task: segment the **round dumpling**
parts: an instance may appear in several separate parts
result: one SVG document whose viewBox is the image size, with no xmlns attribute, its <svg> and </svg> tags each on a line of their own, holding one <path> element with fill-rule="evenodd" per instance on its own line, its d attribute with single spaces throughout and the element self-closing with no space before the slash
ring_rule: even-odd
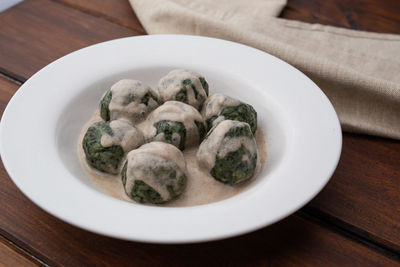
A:
<svg viewBox="0 0 400 267">
<path fill-rule="evenodd" d="M 166 142 L 174 145 L 183 151 L 186 148 L 200 143 L 206 132 L 204 120 L 199 112 L 193 107 L 184 103 L 176 101 L 168 101 L 152 112 L 149 118 L 149 124 L 146 133 L 147 140 Z"/>
<path fill-rule="evenodd" d="M 255 140 L 249 125 L 244 122 L 229 120 L 224 120 L 214 127 L 210 131 L 200 146 L 197 155 L 198 164 L 207 171 L 217 180 L 225 184 L 234 185 L 251 178 L 254 174 L 257 161 L 257 148 Z"/>
<path fill-rule="evenodd" d="M 152 142 L 142 146 L 138 149 L 128 152 L 127 159 L 121 172 L 121 178 L 127 195 L 136 202 L 143 203 L 162 204 L 175 198 L 180 195 L 184 191 L 186 184 L 186 164 L 182 152 L 174 146 L 163 142 Z"/>
<path fill-rule="evenodd" d="M 158 86 L 158 91 L 163 102 L 173 100 L 183 102 L 192 106 L 201 111 L 202 106 L 208 95 L 208 84 L 204 78 L 204 77 L 199 74 L 192 71 L 180 69 L 177 69 L 170 72 L 159 81 Z"/>
<path fill-rule="evenodd" d="M 144 143 L 144 137 L 141 131 L 124 121 L 114 120 L 116 121 L 106 122 L 102 121 L 92 124 L 88 129 L 83 139 L 82 144 L 84 152 L 86 156 L 87 163 L 92 167 L 102 172 L 113 174 L 117 174 L 123 158 L 126 153 L 138 147 Z"/>
<path fill-rule="evenodd" d="M 257 128 L 257 113 L 254 108 L 250 105 L 242 102 L 238 100 L 222 94 L 212 94 L 206 101 L 202 110 L 202 114 L 206 122 L 207 128 L 209 130 L 214 126 L 220 122 L 224 120 L 235 120 L 245 122 L 249 124 L 254 135 Z"/>
<path fill-rule="evenodd" d="M 159 106 L 159 96 L 157 92 L 140 81 L 128 79 L 123 79 L 114 84 L 104 95 L 100 103 L 100 116 L 106 121 L 115 120 L 119 119 L 128 121 L 133 125 L 145 119 L 148 114 L 157 107 Z"/>
</svg>

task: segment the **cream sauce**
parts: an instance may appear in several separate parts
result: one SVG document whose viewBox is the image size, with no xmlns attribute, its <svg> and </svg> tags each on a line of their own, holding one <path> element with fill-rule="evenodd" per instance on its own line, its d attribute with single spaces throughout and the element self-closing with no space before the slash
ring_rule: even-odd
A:
<svg viewBox="0 0 400 267">
<path fill-rule="evenodd" d="M 144 143 L 144 137 L 142 131 L 132 126 L 128 123 L 120 120 L 114 120 L 110 122 L 110 127 L 113 131 L 113 135 L 111 136 L 107 134 L 103 135 L 101 139 L 101 145 L 104 147 L 109 147 L 113 145 L 120 145 L 126 153 L 138 147 Z"/>
<path fill-rule="evenodd" d="M 156 133 L 156 129 L 153 125 L 158 122 L 163 120 L 167 120 L 179 122 L 183 123 L 186 129 L 186 136 L 185 147 L 188 148 L 194 145 L 199 144 L 199 133 L 195 121 L 198 121 L 204 123 L 204 121 L 200 113 L 193 107 L 187 104 L 181 102 L 175 101 L 166 102 L 151 113 L 148 120 L 138 126 L 145 134 L 146 140 L 149 141 L 154 137 Z M 179 135 L 176 138 L 179 145 L 180 136 Z M 157 140 L 162 140 L 162 136 L 158 136 Z"/>
<path fill-rule="evenodd" d="M 202 110 L 202 114 L 205 120 L 209 119 L 213 116 L 218 116 L 221 110 L 226 107 L 232 106 L 236 106 L 240 104 L 240 101 L 231 97 L 221 94 L 217 93 L 209 96 L 204 104 L 204 106 Z M 223 118 L 220 119 L 217 119 L 219 123 L 219 121 L 223 120 Z M 215 125 L 217 121 L 216 121 L 212 124 Z"/>
<path fill-rule="evenodd" d="M 251 154 L 257 153 L 257 146 L 255 142 L 252 138 L 244 137 L 225 137 L 225 134 L 233 127 L 239 127 L 245 125 L 246 123 L 237 121 L 229 120 L 224 120 L 216 127 L 207 139 L 202 142 L 199 148 L 197 156 L 199 161 L 200 165 L 207 170 L 211 170 L 215 164 L 216 154 L 220 157 L 224 157 L 227 153 L 238 150 L 243 144 Z M 244 160 L 249 160 L 248 158 Z"/>
<path fill-rule="evenodd" d="M 170 72 L 159 81 L 157 89 L 160 95 L 163 102 L 173 100 L 175 95 L 182 89 L 182 82 L 185 80 L 190 80 L 196 89 L 198 93 L 198 99 L 196 99 L 194 91 L 191 87 L 187 87 L 187 92 L 188 104 L 198 109 L 199 109 L 207 97 L 207 95 L 201 83 L 199 78 L 202 76 L 192 71 L 180 69 L 177 69 Z"/>
<path fill-rule="evenodd" d="M 181 151 L 176 147 L 166 143 L 160 142 L 152 142 L 142 146 L 138 149 L 131 151 L 127 156 L 128 161 L 127 170 L 127 178 L 125 187 L 127 192 L 131 192 L 134 185 L 134 180 L 140 180 L 144 182 L 160 193 L 161 197 L 165 200 L 169 200 L 169 193 L 167 189 L 167 185 L 173 185 L 176 181 L 176 179 L 164 179 L 162 180 L 155 176 L 146 166 L 155 166 L 159 165 L 167 167 L 174 168 L 177 172 L 177 178 L 187 173 L 186 168 L 185 160 Z"/>
<path fill-rule="evenodd" d="M 187 185 L 185 190 L 180 197 L 168 203 L 161 205 L 167 207 L 179 207 L 200 205 L 220 201 L 232 197 L 246 189 L 248 185 L 252 183 L 260 174 L 264 166 L 267 156 L 264 133 L 259 125 L 255 135 L 258 154 L 256 172 L 252 178 L 238 185 L 230 186 L 223 184 L 215 180 L 212 176 L 199 166 L 196 155 L 199 148 L 195 147 L 183 151 L 183 155 L 186 163 L 187 174 Z M 82 166 L 96 186 L 105 193 L 115 198 L 130 202 L 135 202 L 129 198 L 126 194 L 121 180 L 120 175 L 112 175 L 100 172 L 88 166 L 82 146 L 82 140 L 89 126 L 95 122 L 101 120 L 97 111 L 92 119 L 83 127 L 78 143 L 78 155 Z"/>
<path fill-rule="evenodd" d="M 118 120 L 116 119 L 124 120 L 134 125 L 139 122 L 145 119 L 148 114 L 159 105 L 153 98 L 149 98 L 148 105 L 141 103 L 142 99 L 146 93 L 150 92 L 152 94 L 159 99 L 158 93 L 154 90 L 140 81 L 128 79 L 123 79 L 114 84 L 111 88 L 112 96 L 109 106 L 110 114 L 110 120 Z"/>
</svg>

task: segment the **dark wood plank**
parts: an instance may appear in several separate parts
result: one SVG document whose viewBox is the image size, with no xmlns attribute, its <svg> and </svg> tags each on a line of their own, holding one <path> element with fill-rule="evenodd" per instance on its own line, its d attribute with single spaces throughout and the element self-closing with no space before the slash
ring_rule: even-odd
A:
<svg viewBox="0 0 400 267">
<path fill-rule="evenodd" d="M 25 255 L 24 255 L 14 246 L 6 241 L 5 239 L 0 237 L 0 266 L 28 266 L 26 267 L 35 266 L 39 266 L 40 264 L 32 259 L 33 258 L 29 258 Z"/>
<path fill-rule="evenodd" d="M 6 241 L 7 240 L 0 236 L 0 266 L 39 266 L 39 263 L 26 255 L 21 253 L 21 251 L 13 245 Z M 0 117 L 1 117 L 7 104 L 13 95 L 19 87 L 16 83 L 10 81 L 0 76 Z M 0 207 L 6 199 L 0 194 Z M 0 179 L 5 178 L 2 175 Z M 1 213 L 1 207 L 0 210 Z"/>
<path fill-rule="evenodd" d="M 2 117 L 4 110 L 9 101 L 15 92 L 19 87 L 20 86 L 15 83 L 10 81 L 0 76 L 0 118 Z"/>
<path fill-rule="evenodd" d="M 128 0 L 63 0 L 54 0 L 58 2 L 80 10 L 89 14 L 103 18 L 109 21 L 132 29 L 140 34 L 147 34 L 139 21 L 130 5 Z"/>
<path fill-rule="evenodd" d="M 288 0 L 288 4 L 281 14 L 283 18 L 298 20 L 311 23 L 317 23 L 354 29 L 384 33 L 399 33 L 400 17 L 400 1 L 396 0 L 309 0 Z"/>
<path fill-rule="evenodd" d="M 328 215 L 346 224 L 357 227 L 360 234 L 377 241 L 400 252 L 400 141 L 349 134 L 344 134 L 343 149 L 339 165 L 333 177 L 324 190 L 309 204 L 310 208 Z"/>
<path fill-rule="evenodd" d="M 20 4 L 13 7 L 0 14 L 0 68 L 18 77 L 29 78 L 32 74 L 52 61 L 68 53 L 92 44 L 116 38 L 137 35 L 138 32 L 90 15 L 66 6 L 47 0 L 33 0 L 29 1 L 25 1 Z"/>
<path fill-rule="evenodd" d="M 0 208 L 0 233 L 7 235 L 19 245 L 50 265 L 81 266 L 95 265 L 100 266 L 154 266 L 167 264 L 177 266 L 235 265 L 240 266 L 246 265 L 250 266 L 271 264 L 281 266 L 292 265 L 341 265 L 351 262 L 355 266 L 396 265 L 395 261 L 373 250 L 333 232 L 296 216 L 292 216 L 278 224 L 247 235 L 222 241 L 188 245 L 156 245 L 122 241 L 97 235 L 71 226 L 42 211 L 21 194 L 7 176 L 2 166 L 0 172 L 0 197 L 2 204 Z"/>
</svg>

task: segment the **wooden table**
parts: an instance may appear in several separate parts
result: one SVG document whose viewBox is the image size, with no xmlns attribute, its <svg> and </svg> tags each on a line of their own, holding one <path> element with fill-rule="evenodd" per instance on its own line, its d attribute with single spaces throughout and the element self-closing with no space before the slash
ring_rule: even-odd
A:
<svg viewBox="0 0 400 267">
<path fill-rule="evenodd" d="M 155 265 L 272 265 L 355 265 L 359 266 L 380 265 L 400 265 L 400 142 L 381 138 L 344 133 L 342 156 L 338 168 L 326 188 L 308 205 L 293 215 L 274 225 L 244 236 L 221 241 L 188 245 L 156 245 L 122 241 L 97 235 L 71 226 L 46 213 L 29 201 L 16 187 L 1 165 L 0 172 L 0 266 L 60 265 L 73 266 L 102 265 L 118 266 Z M 126 0 L 26 0 L 0 14 L 0 107 L 1 113 L 12 95 L 32 74 L 52 61 L 72 51 L 92 44 L 120 37 L 146 34 Z M 400 0 L 290 0 L 281 17 L 354 29 L 390 33 L 400 33 Z"/>
</svg>

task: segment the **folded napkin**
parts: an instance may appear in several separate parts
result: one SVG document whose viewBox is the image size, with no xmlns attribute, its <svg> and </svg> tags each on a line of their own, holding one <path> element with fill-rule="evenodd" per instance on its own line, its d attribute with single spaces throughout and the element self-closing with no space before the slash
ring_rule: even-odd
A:
<svg viewBox="0 0 400 267">
<path fill-rule="evenodd" d="M 285 4 L 286 0 L 173 0 L 129 0 L 143 26 L 149 34 L 188 34 L 214 37 L 239 42 L 263 50 L 284 60 L 298 68 L 314 81 L 326 94 L 335 107 L 344 130 L 354 132 L 400 139 L 400 36 L 396 35 L 365 32 L 288 20 L 274 17 L 278 15 Z"/>
</svg>

